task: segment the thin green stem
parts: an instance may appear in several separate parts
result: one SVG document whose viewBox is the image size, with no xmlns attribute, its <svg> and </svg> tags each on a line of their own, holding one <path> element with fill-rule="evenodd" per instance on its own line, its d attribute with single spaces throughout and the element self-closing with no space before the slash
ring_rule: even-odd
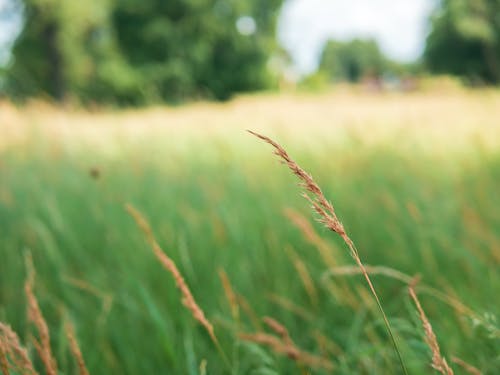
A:
<svg viewBox="0 0 500 375">
<path fill-rule="evenodd" d="M 372 294 L 373 295 L 379 310 L 382 316 L 387 330 L 391 339 L 394 349 L 397 354 L 403 374 L 408 375 L 408 373 L 405 365 L 398 345 L 387 317 L 380 301 L 377 293 L 369 276 L 369 275 L 358 254 L 358 252 L 354 244 L 346 234 L 345 237 L 343 235 L 342 237 L 349 247 L 352 253 L 354 258 L 361 270 L 366 280 Z"/>
</svg>

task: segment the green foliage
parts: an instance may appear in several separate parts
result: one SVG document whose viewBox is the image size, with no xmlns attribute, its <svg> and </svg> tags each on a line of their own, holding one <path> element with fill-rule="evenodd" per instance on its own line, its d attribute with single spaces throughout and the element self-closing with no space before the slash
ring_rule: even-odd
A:
<svg viewBox="0 0 500 375">
<path fill-rule="evenodd" d="M 443 0 L 431 19 L 431 31 L 428 37 L 424 55 L 427 66 L 431 71 L 439 73 L 449 73 L 467 78 L 472 81 L 476 81 L 488 83 L 500 83 L 500 0 Z"/>
<path fill-rule="evenodd" d="M 330 85 L 330 75 L 324 70 L 319 70 L 311 74 L 306 76 L 299 81 L 299 88 L 306 91 L 315 92 L 320 93 L 318 92 L 324 91 L 328 89 Z"/>
<path fill-rule="evenodd" d="M 8 72 L 7 93 L 18 98 L 47 95 L 58 100 L 73 99 L 84 102 L 112 103 L 137 105 L 157 102 L 176 101 L 199 97 L 227 99 L 234 93 L 261 89 L 269 86 L 271 81 L 267 69 L 268 58 L 275 48 L 274 34 L 277 15 L 282 0 L 253 2 L 246 0 L 227 2 L 216 0 L 147 0 L 137 1 L 127 0 L 82 2 L 61 0 L 24 0 L 25 26 L 13 49 L 14 61 Z M 243 16 L 252 17 L 256 25 L 255 31 L 246 35 L 237 31 L 236 22 Z"/>
<path fill-rule="evenodd" d="M 343 81 L 358 82 L 363 78 L 368 76 L 377 77 L 383 73 L 386 66 L 386 60 L 375 41 L 370 39 L 366 40 L 359 39 L 355 39 L 347 42 L 343 42 L 332 40 L 328 41 L 324 48 L 320 62 L 320 69 L 328 74 L 332 81 Z"/>
<path fill-rule="evenodd" d="M 265 350 L 256 344 L 252 343 L 238 343 L 239 354 L 239 365 L 236 371 L 236 373 L 243 375 L 278 375 L 279 373 L 274 369 L 275 365 L 273 360 Z"/>
<path fill-rule="evenodd" d="M 208 374 L 264 375 L 304 373 L 288 358 L 272 353 L 268 348 L 238 342 L 237 333 L 257 331 L 245 309 L 240 309 L 240 321 L 234 321 L 216 272 L 219 267 L 226 270 L 235 291 L 245 297 L 257 316 L 271 315 L 285 325 L 299 348 L 326 356 L 335 363 L 337 374 L 388 374 L 396 362 L 388 338 L 368 301 L 362 276 L 324 277 L 328 269 L 314 247 L 282 213 L 284 206 L 299 211 L 309 220 L 339 265 L 352 265 L 348 252 L 334 235 L 313 224 L 307 204 L 300 196 L 295 177 L 273 160 L 270 149 L 250 138 L 245 142 L 203 135 L 184 144 L 175 137 L 155 136 L 108 144 L 101 154 L 36 135 L 32 142 L 0 153 L 0 320 L 11 323 L 23 339 L 30 336 L 25 321 L 23 249 L 30 248 L 38 272 L 36 291 L 52 332 L 52 343 L 63 374 L 75 373 L 72 362 L 65 359 L 67 345 L 60 334 L 63 311 L 71 316 L 91 374 L 195 374 L 200 361 L 206 359 Z M 422 282 L 435 287 L 479 312 L 498 316 L 498 260 L 498 247 L 500 160 L 498 151 L 488 151 L 476 143 L 460 153 L 430 153 L 405 140 L 404 132 L 395 135 L 395 145 L 363 146 L 355 137 L 341 136 L 345 141 L 326 136 L 311 147 L 291 152 L 316 177 L 355 241 L 366 264 L 390 266 L 409 275 L 422 274 Z M 483 325 L 474 326 L 470 320 L 433 296 L 420 295 L 444 353 L 456 355 L 491 374 L 498 374 L 500 344 Z M 411 374 L 428 374 L 430 357 L 414 307 L 408 302 L 405 285 L 396 279 L 372 276 L 404 349 L 404 356 Z M 229 372 L 205 331 L 199 327 L 182 304 L 172 278 L 158 263 L 137 227 L 122 207 L 130 201 L 148 217 L 159 243 L 177 263 L 198 302 L 212 322 L 233 369 Z M 319 298 L 311 300 L 286 250 L 292 248 L 305 263 Z M 299 312 L 277 303 L 269 296 L 277 295 L 299 307 Z M 313 337 L 317 331 L 335 344 L 321 346 Z M 101 173 L 92 177 L 87 168 L 97 165 Z"/>
</svg>

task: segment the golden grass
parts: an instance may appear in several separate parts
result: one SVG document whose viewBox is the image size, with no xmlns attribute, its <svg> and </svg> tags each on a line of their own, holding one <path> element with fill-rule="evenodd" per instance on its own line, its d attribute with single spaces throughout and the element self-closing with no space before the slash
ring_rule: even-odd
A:
<svg viewBox="0 0 500 375">
<path fill-rule="evenodd" d="M 65 324 L 65 330 L 66 336 L 70 345 L 71 352 L 77 364 L 79 372 L 79 375 L 90 375 L 86 367 L 85 362 L 78 343 L 74 329 L 73 325 L 67 321 Z"/>
<path fill-rule="evenodd" d="M 6 348 L 4 346 L 2 339 L 0 339 L 0 371 L 1 369 L 3 375 L 10 375 L 9 366 L 6 352 Z"/>
<path fill-rule="evenodd" d="M 305 365 L 314 368 L 321 368 L 332 371 L 335 368 L 333 362 L 326 358 L 309 353 L 300 349 L 293 341 L 286 327 L 271 317 L 264 317 L 263 321 L 274 333 L 274 335 L 264 332 L 250 333 L 242 333 L 238 336 L 241 340 L 253 342 L 270 347 L 276 353 L 284 355 L 298 363 L 300 365 Z"/>
<path fill-rule="evenodd" d="M 34 325 L 37 330 L 39 338 L 32 336 L 33 343 L 44 365 L 47 375 L 57 375 L 57 363 L 54 356 L 53 356 L 50 344 L 50 333 L 46 322 L 41 311 L 37 300 L 34 294 L 33 290 L 35 278 L 35 272 L 32 260 L 31 255 L 27 253 L 26 260 L 27 278 L 25 284 L 25 291 L 28 307 L 28 320 Z"/>
<path fill-rule="evenodd" d="M 178 288 L 182 295 L 182 302 L 186 308 L 190 311 L 194 319 L 200 323 L 205 328 L 215 345 L 219 348 L 219 343 L 214 331 L 213 326 L 205 316 L 203 310 L 199 307 L 182 275 L 173 260 L 165 254 L 156 240 L 149 224 L 142 214 L 130 204 L 126 204 L 126 211 L 132 216 L 138 226 L 145 235 L 148 242 L 152 248 L 155 255 L 161 264 L 170 272 L 174 279 Z"/>
<path fill-rule="evenodd" d="M 257 130 L 287 139 L 288 144 L 314 148 L 322 147 L 318 139 L 330 139 L 339 143 L 351 136 L 362 143 L 375 144 L 395 141 L 394 147 L 408 139 L 423 148 L 448 154 L 452 150 L 460 150 L 473 139 L 490 149 L 496 149 L 500 144 L 497 125 L 500 118 L 500 90 L 470 91 L 459 90 L 446 92 L 438 91 L 426 91 L 409 94 L 388 93 L 380 94 L 336 90 L 319 95 L 302 94 L 260 95 L 238 98 L 225 104 L 207 103 L 197 103 L 174 108 L 166 107 L 119 111 L 103 110 L 95 112 L 57 108 L 43 103 L 35 103 L 19 108 L 5 102 L 0 102 L 0 149 L 15 145 L 22 145 L 41 136 L 57 145 L 90 146 L 96 152 L 113 156 L 119 154 L 121 143 L 143 143 L 150 139 L 175 140 L 174 148 L 188 150 L 192 140 L 204 141 L 208 135 L 224 139 L 231 138 L 231 143 L 238 148 L 245 141 L 240 132 L 259 123 Z M 448 146 L 436 149 L 435 144 Z"/>
<path fill-rule="evenodd" d="M 313 306 L 317 307 L 319 298 L 317 290 L 313 279 L 309 272 L 305 263 L 295 251 L 290 247 L 286 248 L 289 258 L 290 258 L 305 289 L 310 301 Z"/>
<path fill-rule="evenodd" d="M 454 373 L 447 363 L 446 359 L 442 356 L 438 342 L 436 337 L 433 331 L 432 326 L 425 313 L 415 292 L 414 287 L 414 283 L 411 283 L 408 288 L 409 293 L 415 304 L 420 318 L 425 335 L 425 340 L 432 353 L 432 361 L 431 363 L 432 367 L 444 375 L 453 375 Z"/>
<path fill-rule="evenodd" d="M 308 220 L 301 214 L 297 211 L 287 207 L 284 211 L 285 216 L 300 230 L 306 240 L 317 248 L 320 255 L 324 262 L 330 267 L 334 267 L 338 264 L 338 260 L 335 259 L 334 253 L 334 249 L 323 239 L 318 235 Z"/>
<path fill-rule="evenodd" d="M 234 291 L 226 272 L 221 268 L 218 272 L 220 280 L 224 290 L 225 295 L 229 305 L 233 319 L 238 322 L 239 320 L 239 312 L 238 297 Z"/>
<path fill-rule="evenodd" d="M 32 323 L 36 329 L 38 334 L 39 339 L 32 335 L 29 336 L 41 360 L 47 375 L 57 375 L 58 371 L 57 367 L 57 363 L 51 349 L 50 342 L 50 332 L 33 290 L 35 282 L 35 271 L 31 255 L 28 252 L 25 256 L 25 262 L 27 275 L 24 288 L 28 306 L 27 311 L 28 321 Z M 38 375 L 27 351 L 21 344 L 18 335 L 14 332 L 10 326 L 0 322 L 0 369 L 3 375 L 11 375 L 10 369 L 14 370 L 16 374 L 25 375 Z M 76 361 L 79 371 L 79 375 L 89 375 L 80 349 L 75 335 L 73 326 L 69 323 L 65 323 L 65 330 L 72 354 Z"/>
<path fill-rule="evenodd" d="M 11 327 L 1 322 L 0 323 L 0 369 L 4 375 L 10 375 L 10 368 L 23 375 L 37 375 L 31 360 L 26 349 L 21 344 L 18 335 L 13 331 Z"/>
<path fill-rule="evenodd" d="M 457 357 L 453 356 L 452 355 L 451 360 L 451 361 L 456 364 L 463 368 L 468 374 L 475 375 L 482 375 L 482 372 L 477 368 Z"/>
<path fill-rule="evenodd" d="M 327 200 L 318 184 L 314 181 L 312 177 L 299 166 L 278 143 L 267 137 L 252 131 L 248 131 L 253 135 L 259 138 L 269 144 L 274 148 L 274 152 L 288 167 L 298 178 L 300 182 L 300 186 L 304 189 L 303 196 L 311 205 L 313 210 L 318 214 L 318 221 L 327 228 L 340 236 L 348 247 L 351 255 L 360 269 L 368 285 L 382 316 L 393 345 L 398 357 L 402 369 L 405 374 L 407 373 L 399 348 L 389 323 L 378 296 L 367 271 L 362 262 L 355 244 L 347 234 L 343 225 L 338 218 L 335 212 L 333 205 Z"/>
</svg>

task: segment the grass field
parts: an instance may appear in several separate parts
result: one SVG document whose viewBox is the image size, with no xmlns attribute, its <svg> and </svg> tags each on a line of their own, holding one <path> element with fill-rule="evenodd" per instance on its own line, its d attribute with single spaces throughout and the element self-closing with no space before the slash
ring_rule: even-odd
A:
<svg viewBox="0 0 500 375">
<path fill-rule="evenodd" d="M 29 337 L 35 331 L 26 318 L 27 303 L 24 292 L 26 254 L 31 254 L 37 274 L 34 290 L 50 329 L 52 349 L 61 374 L 79 373 L 63 329 L 66 321 L 72 322 L 90 374 L 387 374 L 401 371 L 377 307 L 342 240 L 316 223 L 294 176 L 272 154 L 272 148 L 243 130 L 252 129 L 278 140 L 304 169 L 310 172 L 331 201 L 369 271 L 396 336 L 409 374 L 431 374 L 431 355 L 415 305 L 409 297 L 407 284 L 417 273 L 421 278 L 416 290 L 445 356 L 456 374 L 467 373 L 461 360 L 488 374 L 500 374 L 500 195 L 500 91 L 435 90 L 410 94 L 373 94 L 343 90 L 319 95 L 294 94 L 240 98 L 226 104 L 194 104 L 177 108 L 96 112 L 56 109 L 37 103 L 19 109 L 0 103 L 0 319 L 17 331 L 33 358 L 38 357 Z M 143 234 L 123 207 L 129 202 L 147 218 L 162 249 L 174 260 L 215 331 L 221 346 L 220 352 L 207 333 L 184 306 L 172 276 L 157 261 Z M 285 325 L 296 346 L 320 361 L 312 366 L 243 338 L 242 333 L 273 332 L 262 319 L 267 316 Z M 225 291 L 220 275 L 226 274 L 236 297 Z M 42 374 L 43 364 L 35 358 L 35 364 Z"/>
</svg>

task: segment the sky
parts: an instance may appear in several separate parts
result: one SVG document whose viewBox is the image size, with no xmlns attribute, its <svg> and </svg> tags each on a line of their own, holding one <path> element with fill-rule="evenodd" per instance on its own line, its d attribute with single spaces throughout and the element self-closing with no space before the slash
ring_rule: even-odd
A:
<svg viewBox="0 0 500 375">
<path fill-rule="evenodd" d="M 378 42 L 383 52 L 389 57 L 398 61 L 407 62 L 414 60 L 419 57 L 423 51 L 425 40 L 427 33 L 428 17 L 436 4 L 436 0 L 287 0 L 282 11 L 279 21 L 278 34 L 279 41 L 291 54 L 297 70 L 302 73 L 307 73 L 315 70 L 324 44 L 328 39 L 346 40 L 358 37 L 372 37 Z"/>
<path fill-rule="evenodd" d="M 6 16 L 9 9 L 13 9 L 10 5 L 13 3 L 9 0 L 0 0 L 0 66 L 5 63 L 8 59 L 9 55 L 8 51 L 13 39 L 18 34 L 21 22 L 20 17 L 10 16 Z"/>
<path fill-rule="evenodd" d="M 302 75 L 315 71 L 324 43 L 329 39 L 346 40 L 358 37 L 371 37 L 376 39 L 382 50 L 388 57 L 400 61 L 411 61 L 419 57 L 422 53 L 427 31 L 427 20 L 430 13 L 437 0 L 286 0 L 278 24 L 278 40 L 289 52 L 293 58 L 295 70 Z M 0 64 L 8 58 L 8 46 L 17 33 L 21 20 L 11 17 L 6 19 L 0 17 Z M 12 0 L 0 0 L 0 12 L 5 9 Z"/>
</svg>

